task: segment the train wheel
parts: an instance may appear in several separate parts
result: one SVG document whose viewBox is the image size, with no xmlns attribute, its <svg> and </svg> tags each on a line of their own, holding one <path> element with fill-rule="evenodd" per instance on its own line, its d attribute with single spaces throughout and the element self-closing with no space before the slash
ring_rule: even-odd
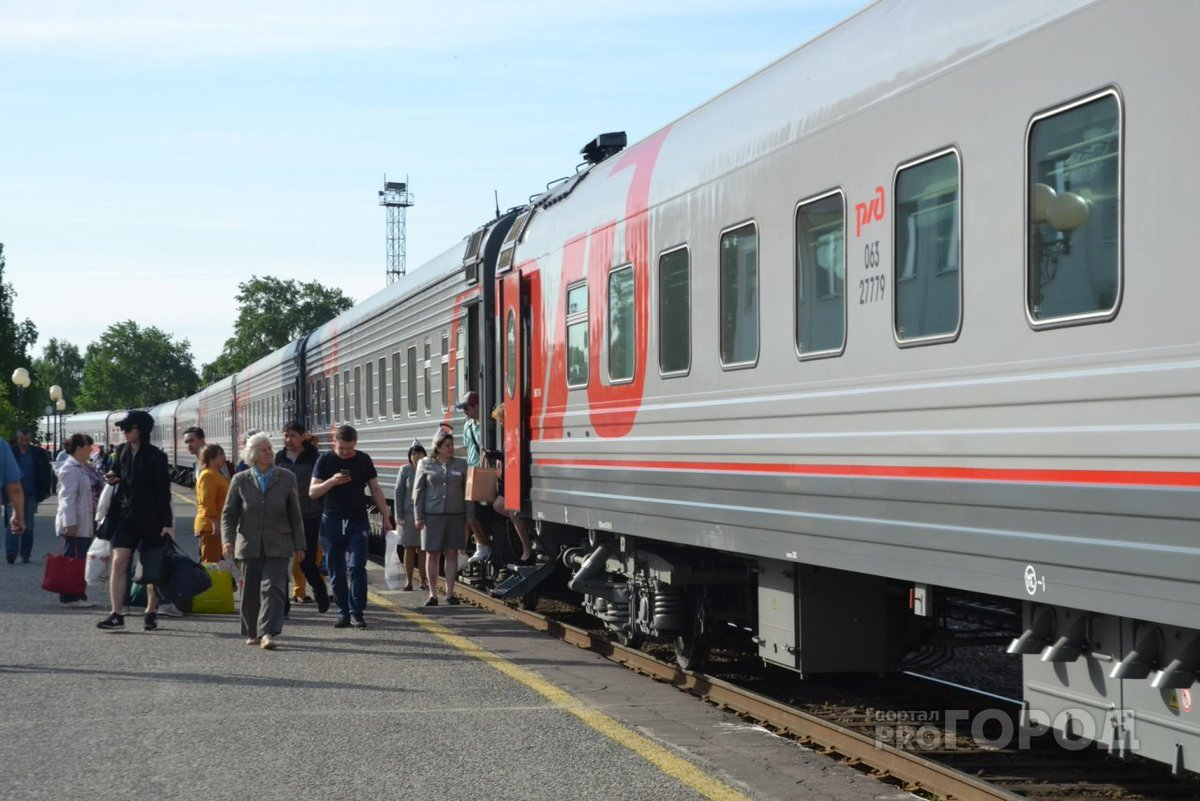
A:
<svg viewBox="0 0 1200 801">
<path fill-rule="evenodd" d="M 706 603 L 696 603 L 696 613 L 692 618 L 691 627 L 675 638 L 673 642 L 676 662 L 681 669 L 695 671 L 701 669 L 708 655 L 709 648 L 708 633 L 708 621 L 710 617 Z"/>
<path fill-rule="evenodd" d="M 643 636 L 639 633 L 628 629 L 614 632 L 615 638 L 620 645 L 630 648 L 639 648 L 643 642 Z"/>
<path fill-rule="evenodd" d="M 519 597 L 518 602 L 519 608 L 525 611 L 532 611 L 536 608 L 539 598 L 539 594 L 535 591 L 531 591 Z"/>
</svg>

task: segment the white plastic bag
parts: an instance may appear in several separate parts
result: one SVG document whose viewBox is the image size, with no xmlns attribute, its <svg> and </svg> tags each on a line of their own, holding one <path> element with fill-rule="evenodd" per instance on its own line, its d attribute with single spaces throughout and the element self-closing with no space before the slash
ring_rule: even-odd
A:
<svg viewBox="0 0 1200 801">
<path fill-rule="evenodd" d="M 387 587 L 392 590 L 398 590 L 403 584 L 403 567 L 399 553 L 400 535 L 393 530 L 386 535 L 384 567 L 385 571 L 384 578 Z"/>
<path fill-rule="evenodd" d="M 109 577 L 112 547 L 110 542 L 94 537 L 86 555 L 85 570 L 85 580 L 88 585 L 101 585 L 106 583 Z"/>
<path fill-rule="evenodd" d="M 98 500 L 95 521 L 98 526 L 104 522 L 108 512 L 114 492 L 114 486 L 106 483 Z"/>
</svg>

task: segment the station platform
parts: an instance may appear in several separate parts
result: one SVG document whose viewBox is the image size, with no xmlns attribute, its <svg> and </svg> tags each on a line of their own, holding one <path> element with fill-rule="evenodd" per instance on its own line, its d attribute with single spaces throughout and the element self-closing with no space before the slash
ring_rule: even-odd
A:
<svg viewBox="0 0 1200 801">
<path fill-rule="evenodd" d="M 140 613 L 127 616 L 125 632 L 102 632 L 94 626 L 107 612 L 107 598 L 94 597 L 96 609 L 66 609 L 40 587 L 43 555 L 59 547 L 53 531 L 54 498 L 39 509 L 32 564 L 0 565 L 0 799 L 224 799 L 560 799 L 595 801 L 625 799 L 897 799 L 907 795 L 674 689 L 648 680 L 601 658 L 470 606 L 423 608 L 424 593 L 386 591 L 381 570 L 372 566 L 368 629 L 333 629 L 334 613 L 320 615 L 313 604 L 294 605 L 275 652 L 244 645 L 235 616 L 201 615 L 160 619 L 157 632 L 142 632 Z M 176 487 L 177 540 L 195 556 L 189 491 Z"/>
</svg>

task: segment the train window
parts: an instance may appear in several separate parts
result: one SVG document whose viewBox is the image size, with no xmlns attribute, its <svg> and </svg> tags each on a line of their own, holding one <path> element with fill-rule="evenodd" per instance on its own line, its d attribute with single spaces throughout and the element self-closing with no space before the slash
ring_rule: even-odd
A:
<svg viewBox="0 0 1200 801">
<path fill-rule="evenodd" d="M 894 222 L 893 308 L 895 338 L 904 345 L 953 340 L 957 336 L 961 322 L 961 240 L 960 163 L 957 151 L 950 148 L 901 166 L 896 173 L 893 194 L 895 207 Z M 865 284 L 861 301 L 866 303 L 884 295 L 873 286 Z"/>
<path fill-rule="evenodd" d="M 341 393 L 341 379 L 340 374 L 335 373 L 333 377 L 333 400 L 332 404 L 333 412 L 333 422 L 337 422 L 341 420 L 341 407 L 340 403 Z"/>
<path fill-rule="evenodd" d="M 797 352 L 804 358 L 839 354 L 843 349 L 846 333 L 844 232 L 845 228 L 845 200 L 841 191 L 837 190 L 800 203 L 796 212 L 795 336 Z M 878 252 L 868 244 L 865 264 L 870 265 L 873 252 L 875 261 L 873 270 L 878 273 Z"/>
<path fill-rule="evenodd" d="M 352 407 L 351 402 L 352 395 L 351 374 L 350 369 L 345 369 L 342 374 L 343 396 L 343 422 L 348 423 L 353 422 L 354 418 L 351 414 Z"/>
<path fill-rule="evenodd" d="M 466 344 L 465 331 L 463 327 L 458 327 L 456 335 L 456 367 L 457 389 L 456 398 L 465 398 L 469 391 L 469 377 L 466 362 Z"/>
<path fill-rule="evenodd" d="M 751 367 L 757 362 L 759 345 L 757 228 L 752 221 L 721 233 L 720 258 L 720 351 L 721 363 L 724 368 Z"/>
<path fill-rule="evenodd" d="M 330 426 L 333 422 L 333 408 L 335 404 L 330 402 L 330 380 L 328 376 L 324 378 L 324 426 Z"/>
<path fill-rule="evenodd" d="M 516 381 L 516 368 L 517 344 L 516 319 L 514 310 L 510 308 L 507 315 L 506 325 L 504 359 L 504 382 L 507 395 L 510 399 L 515 397 Z"/>
<path fill-rule="evenodd" d="M 387 409 L 387 389 L 386 358 L 382 357 L 378 359 L 378 393 L 379 415 L 381 419 L 385 417 Z"/>
<path fill-rule="evenodd" d="M 686 374 L 690 368 L 690 269 L 688 248 L 684 246 L 662 254 L 659 260 L 659 360 L 660 372 L 665 376 Z"/>
<path fill-rule="evenodd" d="M 357 422 L 362 419 L 362 370 L 361 366 L 354 366 L 353 371 L 354 378 L 353 385 L 353 397 L 354 401 L 353 406 L 354 413 L 353 420 Z"/>
<path fill-rule="evenodd" d="M 585 387 L 588 383 L 589 367 L 588 332 L 588 303 L 586 282 L 582 282 L 567 289 L 567 315 L 566 319 L 567 337 L 567 367 L 566 374 L 567 386 L 571 388 Z"/>
<path fill-rule="evenodd" d="M 430 414 L 432 409 L 431 394 L 431 369 L 432 365 L 431 352 L 431 343 L 427 340 L 424 344 L 423 379 L 424 397 L 424 410 L 427 416 Z"/>
<path fill-rule="evenodd" d="M 401 406 L 402 403 L 401 380 L 402 373 L 401 368 L 401 357 L 399 351 L 392 354 L 392 406 L 393 414 L 398 416 L 402 413 Z"/>
<path fill-rule="evenodd" d="M 1121 105 L 1116 91 L 1110 89 L 1034 117 L 1027 132 L 1028 169 L 1026 294 L 1028 319 L 1037 328 L 1111 319 L 1116 313 L 1121 293 Z"/>
<path fill-rule="evenodd" d="M 449 378 L 449 365 L 450 361 L 449 344 L 449 334 L 443 334 L 441 338 L 441 355 L 440 378 L 440 386 L 439 390 L 441 410 L 446 412 L 449 408 L 450 391 Z"/>
<path fill-rule="evenodd" d="M 373 363 L 368 361 L 366 365 L 365 376 L 365 397 L 366 419 L 371 419 L 374 415 L 374 374 Z"/>
<path fill-rule="evenodd" d="M 630 381 L 634 378 L 635 364 L 635 332 L 634 277 L 632 265 L 627 265 L 610 272 L 608 283 L 608 317 L 607 321 L 608 369 L 610 383 Z"/>
<path fill-rule="evenodd" d="M 408 413 L 410 417 L 416 415 L 418 406 L 417 393 L 417 351 L 415 346 L 407 348 L 407 379 Z"/>
</svg>

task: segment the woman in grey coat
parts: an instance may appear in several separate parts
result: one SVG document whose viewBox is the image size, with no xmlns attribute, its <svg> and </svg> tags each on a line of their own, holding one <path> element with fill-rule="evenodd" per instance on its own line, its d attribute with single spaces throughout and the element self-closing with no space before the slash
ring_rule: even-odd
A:
<svg viewBox="0 0 1200 801">
<path fill-rule="evenodd" d="M 226 558 L 236 558 L 244 581 L 240 611 L 241 629 L 248 645 L 259 644 L 265 650 L 275 649 L 282 628 L 288 581 L 289 559 L 303 560 L 305 551 L 305 533 L 294 473 L 275 467 L 272 444 L 267 434 L 259 433 L 248 438 L 242 459 L 251 467 L 235 475 L 231 482 L 222 517 L 223 552 Z"/>
<path fill-rule="evenodd" d="M 440 427 L 433 440 L 433 455 L 421 460 L 416 467 L 413 494 L 415 526 L 421 533 L 421 548 L 426 551 L 426 571 L 430 595 L 424 605 L 436 607 L 439 558 L 445 556 L 446 599 L 448 604 L 456 605 L 460 602 L 452 594 L 458 569 L 457 552 L 465 547 L 465 520 L 474 520 L 474 505 L 465 501 L 467 462 L 454 456 L 454 443 L 452 433 Z"/>
<path fill-rule="evenodd" d="M 421 542 L 421 533 L 416 529 L 413 501 L 415 470 L 418 462 L 428 454 L 419 440 L 414 440 L 408 452 L 408 463 L 404 465 L 398 473 L 394 493 L 394 507 L 400 532 L 400 543 L 406 579 L 401 591 L 411 591 L 414 566 L 420 576 L 420 589 L 428 589 L 424 563 L 424 559 L 420 558 Z"/>
</svg>

